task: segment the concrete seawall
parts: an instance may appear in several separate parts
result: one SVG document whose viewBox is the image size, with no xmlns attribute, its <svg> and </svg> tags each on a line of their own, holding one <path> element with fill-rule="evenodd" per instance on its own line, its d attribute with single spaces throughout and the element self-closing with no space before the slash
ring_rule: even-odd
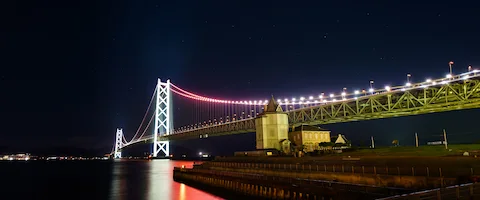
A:
<svg viewBox="0 0 480 200">
<path fill-rule="evenodd" d="M 415 176 L 406 176 L 363 174 L 338 173 L 315 171 L 285 171 L 262 169 L 257 169 L 253 168 L 249 169 L 217 167 L 210 167 L 211 170 L 226 171 L 231 171 L 245 173 L 254 173 L 263 174 L 268 176 L 289 177 L 294 177 L 306 179 L 324 180 L 331 181 L 336 181 L 345 183 L 360 184 L 382 187 L 398 187 L 418 190 L 420 189 L 437 188 L 443 185 L 453 185 L 457 181 L 453 178 L 446 178 Z"/>
<path fill-rule="evenodd" d="M 398 188 L 387 188 L 364 185 L 359 185 L 300 178 L 296 177 L 285 177 L 271 176 L 260 173 L 252 173 L 240 172 L 229 170 L 201 169 L 196 169 L 176 168 L 174 171 L 174 180 L 188 184 L 196 185 L 200 184 L 207 186 L 229 191 L 240 195 L 264 198 L 273 199 L 365 199 L 371 199 L 406 193 L 412 191 Z"/>
</svg>

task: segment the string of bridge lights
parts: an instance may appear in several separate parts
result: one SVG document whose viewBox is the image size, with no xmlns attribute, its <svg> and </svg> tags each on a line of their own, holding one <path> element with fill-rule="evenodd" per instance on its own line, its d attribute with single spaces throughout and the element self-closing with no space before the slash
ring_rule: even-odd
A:
<svg viewBox="0 0 480 200">
<path fill-rule="evenodd" d="M 317 104 L 341 101 L 356 99 L 362 96 L 374 95 L 387 92 L 402 91 L 410 90 L 411 89 L 424 88 L 441 84 L 445 84 L 456 81 L 462 80 L 466 80 L 470 78 L 477 77 L 480 75 L 480 70 L 474 69 L 470 66 L 468 66 L 468 72 L 456 75 L 453 75 L 451 69 L 452 62 L 449 63 L 450 69 L 450 73 L 445 76 L 445 78 L 435 79 L 437 80 L 428 79 L 420 83 L 410 83 L 411 74 L 407 74 L 407 83 L 403 86 L 386 86 L 382 89 L 375 89 L 373 80 L 370 81 L 370 88 L 368 90 L 356 90 L 352 93 L 347 93 L 347 88 L 343 88 L 343 91 L 339 94 L 331 93 L 327 96 L 325 93 L 321 93 L 318 97 L 310 96 L 308 98 L 300 97 L 297 101 L 297 98 L 290 98 L 292 99 L 284 98 L 285 99 L 280 98 L 276 101 L 281 105 L 296 105 Z M 268 100 L 245 100 L 241 101 L 227 100 L 211 98 L 195 94 L 182 89 L 174 84 L 171 84 L 171 91 L 184 97 L 200 101 L 224 104 L 239 105 L 264 105 L 268 104 Z"/>
</svg>

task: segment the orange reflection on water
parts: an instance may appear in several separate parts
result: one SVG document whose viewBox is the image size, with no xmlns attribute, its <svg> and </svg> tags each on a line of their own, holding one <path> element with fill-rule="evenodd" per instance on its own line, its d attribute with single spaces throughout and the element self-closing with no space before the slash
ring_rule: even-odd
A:
<svg viewBox="0 0 480 200">
<path fill-rule="evenodd" d="M 185 200 L 185 184 L 181 183 L 180 185 L 179 198 L 181 200 Z"/>
<path fill-rule="evenodd" d="M 174 167 L 179 167 L 183 166 L 190 168 L 193 166 L 193 162 L 189 161 L 173 161 L 164 159 L 166 160 L 134 161 L 120 161 L 113 162 L 110 195 L 110 200 L 124 200 L 128 199 L 143 200 L 197 200 L 224 199 L 191 187 L 182 183 L 175 182 L 173 179 L 173 171 Z"/>
<path fill-rule="evenodd" d="M 152 160 L 150 163 L 150 176 L 149 200 L 165 199 L 178 200 L 201 200 L 220 199 L 224 199 L 213 195 L 191 187 L 187 185 L 173 181 L 173 171 L 174 167 L 181 167 L 182 165 L 188 168 L 193 167 L 193 161 L 183 161 L 161 160 Z"/>
</svg>

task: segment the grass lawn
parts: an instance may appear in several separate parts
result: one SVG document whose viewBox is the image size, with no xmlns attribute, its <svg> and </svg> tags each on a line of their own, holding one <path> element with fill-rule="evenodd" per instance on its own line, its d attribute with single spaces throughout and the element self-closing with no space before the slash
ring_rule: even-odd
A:
<svg viewBox="0 0 480 200">
<path fill-rule="evenodd" d="M 455 156 L 453 155 L 460 156 L 466 151 L 470 152 L 470 156 L 476 155 L 480 155 L 480 144 L 453 144 L 448 146 L 448 151 L 444 145 L 433 145 L 427 146 L 427 145 L 416 147 L 410 146 L 388 147 L 380 147 L 373 149 L 361 149 L 351 152 L 345 152 L 340 154 L 336 154 L 336 156 Z"/>
</svg>

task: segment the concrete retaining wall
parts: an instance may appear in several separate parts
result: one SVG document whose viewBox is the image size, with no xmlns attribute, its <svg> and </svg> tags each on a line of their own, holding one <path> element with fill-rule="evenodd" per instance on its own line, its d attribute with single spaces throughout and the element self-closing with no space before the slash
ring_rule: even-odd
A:
<svg viewBox="0 0 480 200">
<path fill-rule="evenodd" d="M 263 169 L 228 168 L 222 167 L 208 167 L 212 170 L 232 171 L 246 173 L 257 173 L 269 176 L 290 177 L 290 178 L 294 177 L 308 179 L 312 179 L 343 182 L 346 183 L 360 184 L 384 187 L 400 187 L 410 189 L 419 189 L 438 188 L 445 185 L 451 185 L 455 184 L 456 180 L 452 178 L 438 178 L 415 176 L 376 175 L 369 174 L 365 174 L 333 173 L 329 172 L 313 171 L 298 172 L 294 171 L 283 171 Z"/>
</svg>

